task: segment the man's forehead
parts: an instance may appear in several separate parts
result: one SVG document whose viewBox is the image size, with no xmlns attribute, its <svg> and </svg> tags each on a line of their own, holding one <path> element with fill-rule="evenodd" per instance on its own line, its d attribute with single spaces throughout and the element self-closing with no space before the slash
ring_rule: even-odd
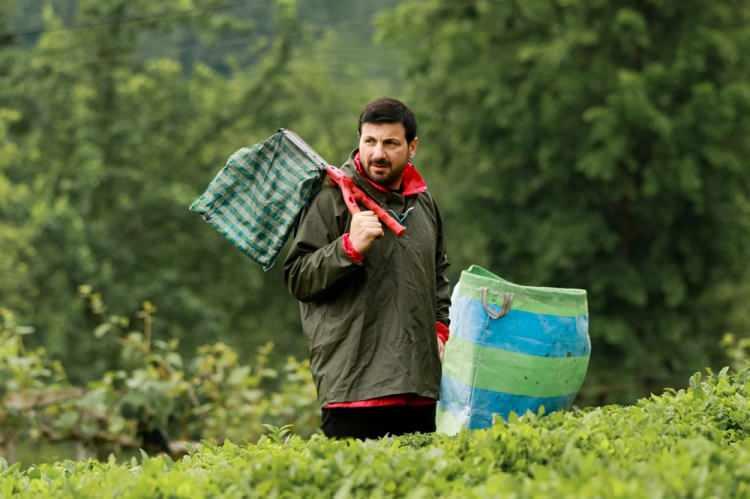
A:
<svg viewBox="0 0 750 499">
<path fill-rule="evenodd" d="M 362 123 L 361 134 L 363 137 L 368 136 L 375 137 L 383 139 L 388 138 L 396 138 L 400 140 L 405 140 L 405 129 L 402 123 L 398 122 L 392 123 Z"/>
</svg>

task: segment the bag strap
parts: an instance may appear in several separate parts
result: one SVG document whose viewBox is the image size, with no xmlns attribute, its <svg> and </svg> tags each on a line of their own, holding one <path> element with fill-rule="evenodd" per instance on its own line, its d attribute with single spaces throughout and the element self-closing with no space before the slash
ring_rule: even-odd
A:
<svg viewBox="0 0 750 499">
<path fill-rule="evenodd" d="M 488 303 L 488 287 L 481 287 L 481 295 L 482 305 L 485 311 L 491 319 L 498 319 L 504 317 L 510 310 L 512 305 L 513 295 L 512 293 L 504 293 L 502 309 L 500 311 L 496 311 L 491 308 Z"/>
</svg>

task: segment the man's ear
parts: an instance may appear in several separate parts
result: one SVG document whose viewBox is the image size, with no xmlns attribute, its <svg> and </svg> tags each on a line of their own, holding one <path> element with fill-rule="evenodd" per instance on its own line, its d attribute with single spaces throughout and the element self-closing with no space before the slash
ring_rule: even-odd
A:
<svg viewBox="0 0 750 499">
<path fill-rule="evenodd" d="M 411 161 L 414 157 L 419 143 L 419 139 L 418 137 L 414 137 L 414 139 L 410 142 L 408 146 L 409 148 L 409 157 Z"/>
</svg>

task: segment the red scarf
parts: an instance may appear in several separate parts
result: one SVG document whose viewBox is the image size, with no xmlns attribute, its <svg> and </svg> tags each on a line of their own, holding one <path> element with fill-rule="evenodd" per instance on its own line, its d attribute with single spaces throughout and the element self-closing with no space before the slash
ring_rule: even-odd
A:
<svg viewBox="0 0 750 499">
<path fill-rule="evenodd" d="M 402 194 L 405 196 L 411 196 L 427 191 L 427 186 L 423 178 L 414 165 L 410 161 L 404 169 L 401 181 Z M 354 163 L 359 174 L 363 176 L 376 190 L 383 192 L 391 192 L 388 188 L 371 180 L 362 166 L 359 151 L 355 154 Z"/>
</svg>

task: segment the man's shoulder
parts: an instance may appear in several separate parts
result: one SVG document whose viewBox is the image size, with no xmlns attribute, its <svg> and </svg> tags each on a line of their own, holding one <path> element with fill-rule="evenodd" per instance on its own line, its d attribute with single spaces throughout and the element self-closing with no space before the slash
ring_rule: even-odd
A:
<svg viewBox="0 0 750 499">
<path fill-rule="evenodd" d="M 319 191 L 313 199 L 311 204 L 318 205 L 322 208 L 329 209 L 333 209 L 337 210 L 345 206 L 341 192 L 338 186 L 327 178 L 325 178 Z"/>
<path fill-rule="evenodd" d="M 426 213 L 434 226 L 439 227 L 442 225 L 442 216 L 437 201 L 433 195 L 429 190 L 426 190 L 418 194 L 415 201 L 416 205 L 420 207 L 419 209 Z"/>
<path fill-rule="evenodd" d="M 425 189 L 424 191 L 417 194 L 416 199 L 421 203 L 432 210 L 437 210 L 438 206 L 438 202 L 437 201 L 429 189 Z"/>
<path fill-rule="evenodd" d="M 345 205 L 341 191 L 337 184 L 331 180 L 326 176 L 323 180 L 322 186 L 313 201 L 314 202 L 320 203 L 339 208 L 345 207 Z M 355 171 L 351 157 L 339 167 L 345 175 L 352 177 Z"/>
</svg>

